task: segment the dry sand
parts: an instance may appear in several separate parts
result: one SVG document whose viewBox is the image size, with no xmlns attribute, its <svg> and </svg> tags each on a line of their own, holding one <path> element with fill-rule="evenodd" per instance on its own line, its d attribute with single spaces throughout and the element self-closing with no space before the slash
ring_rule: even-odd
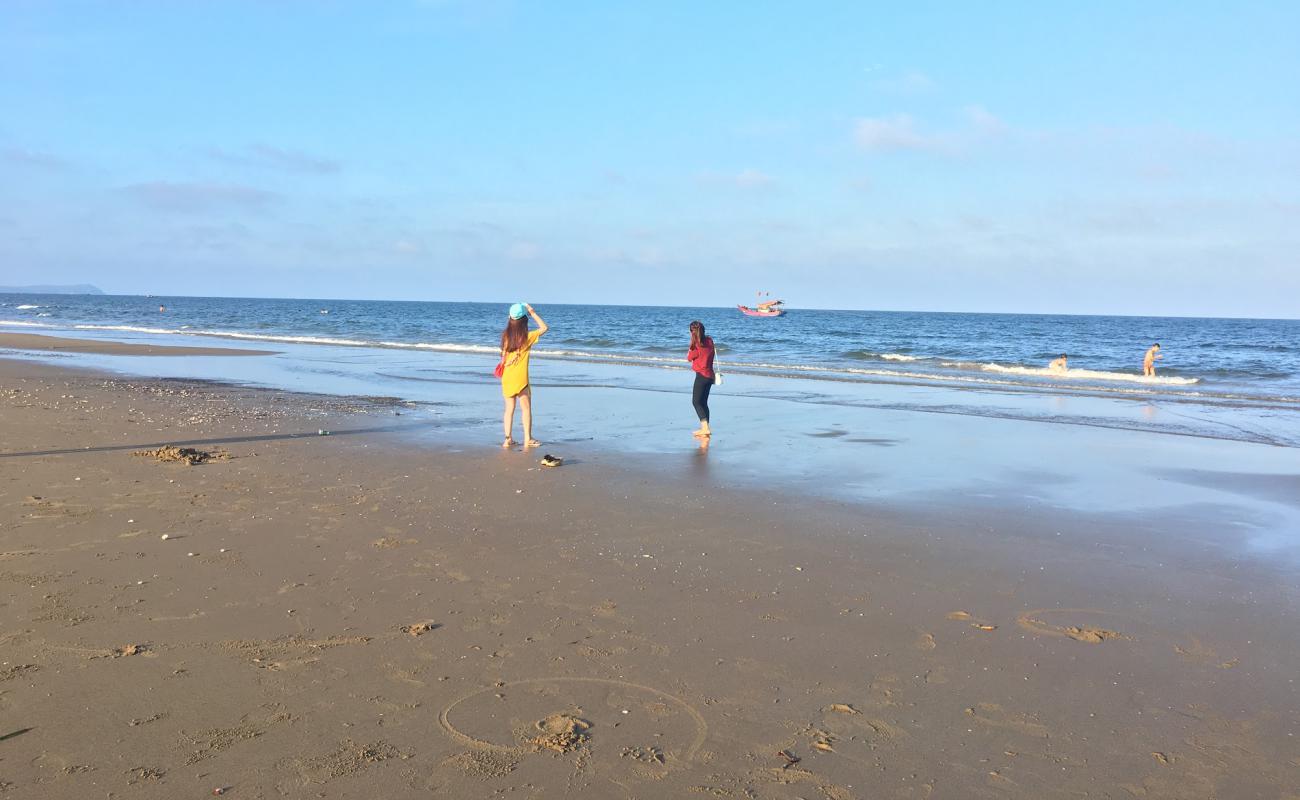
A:
<svg viewBox="0 0 1300 800">
<path fill-rule="evenodd" d="M 216 347 L 169 346 L 66 338 L 24 333 L 0 333 L 0 349 L 10 349 L 55 352 L 71 352 L 107 355 L 148 356 L 242 356 L 271 354 L 275 351 Z"/>
<path fill-rule="evenodd" d="M 1130 550 L 1098 545 L 1120 529 L 1147 536 L 1143 523 L 1117 515 L 1039 521 L 1016 510 L 919 509 L 906 513 L 764 495 L 707 492 L 692 483 L 568 451 L 562 468 L 540 469 L 540 452 L 452 453 L 405 444 L 413 418 L 391 402 L 312 397 L 177 381 L 137 381 L 0 360 L 0 798 L 328 797 L 1141 798 L 1292 798 L 1300 796 L 1295 574 L 1247 564 L 1220 565 L 1185 555 L 1155 534 Z M 134 454 L 171 444 L 221 456 L 195 465 Z"/>
</svg>

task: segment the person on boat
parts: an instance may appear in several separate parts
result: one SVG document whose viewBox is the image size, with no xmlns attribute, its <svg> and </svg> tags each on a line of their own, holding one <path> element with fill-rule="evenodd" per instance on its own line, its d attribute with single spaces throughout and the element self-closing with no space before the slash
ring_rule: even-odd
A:
<svg viewBox="0 0 1300 800">
<path fill-rule="evenodd" d="M 695 374 L 692 395 L 692 402 L 700 422 L 700 428 L 693 432 L 693 436 L 701 438 L 711 437 L 710 414 L 708 400 L 711 389 L 715 382 L 714 362 L 715 358 L 715 347 L 712 338 L 707 336 L 704 325 L 698 321 L 692 321 L 689 326 L 691 337 L 687 357 Z"/>
<path fill-rule="evenodd" d="M 1066 354 L 1061 354 L 1059 358 L 1055 359 L 1049 363 L 1048 370 L 1055 372 L 1064 372 L 1068 370 L 1068 359 Z"/>
<path fill-rule="evenodd" d="M 521 409 L 521 413 L 525 447 L 535 447 L 541 445 L 532 435 L 531 389 L 529 375 L 529 358 L 531 349 L 542 335 L 547 332 L 548 326 L 528 303 L 516 303 L 510 307 L 508 322 L 501 336 L 500 348 L 502 369 L 500 377 L 505 406 L 503 419 L 504 435 L 503 448 L 508 448 L 516 444 L 512 437 L 514 415 L 517 404 Z M 538 325 L 536 330 L 530 332 L 528 318 L 532 318 Z"/>
<path fill-rule="evenodd" d="M 1162 360 L 1163 356 L 1159 352 L 1161 348 L 1160 343 L 1156 343 L 1145 352 L 1143 363 L 1143 376 L 1153 377 L 1156 375 L 1155 360 Z"/>
</svg>

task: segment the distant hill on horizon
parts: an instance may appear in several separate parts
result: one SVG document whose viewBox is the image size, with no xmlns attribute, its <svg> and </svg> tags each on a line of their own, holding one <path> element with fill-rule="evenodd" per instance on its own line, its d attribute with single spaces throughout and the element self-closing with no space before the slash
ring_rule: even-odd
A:
<svg viewBox="0 0 1300 800">
<path fill-rule="evenodd" d="M 80 284 L 76 285 L 40 285 L 18 286 L 0 286 L 0 294 L 74 294 L 101 295 L 105 294 L 100 288 L 87 284 Z"/>
</svg>

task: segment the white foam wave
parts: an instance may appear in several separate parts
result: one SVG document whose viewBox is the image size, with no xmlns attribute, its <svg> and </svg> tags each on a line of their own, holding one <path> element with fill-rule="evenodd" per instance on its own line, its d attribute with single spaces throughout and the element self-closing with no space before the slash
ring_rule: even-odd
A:
<svg viewBox="0 0 1300 800">
<path fill-rule="evenodd" d="M 1183 386 L 1198 384 L 1200 379 L 1178 376 L 1145 376 L 1134 373 L 1125 373 L 1080 369 L 1054 370 L 1047 368 L 1040 368 L 1017 366 L 1009 366 L 993 363 L 981 364 L 982 371 L 1002 374 L 1077 380 L 1111 381 L 1172 386 Z"/>
<path fill-rule="evenodd" d="M 25 304 L 21 304 L 14 307 L 18 310 L 28 310 L 41 308 L 44 307 L 39 305 Z"/>
<path fill-rule="evenodd" d="M 191 330 L 181 331 L 172 331 L 172 333 L 182 333 L 186 335 L 199 335 L 244 340 L 291 343 L 318 344 L 345 346 L 380 346 L 379 342 L 328 337 L 257 334 L 234 332 L 199 330 Z"/>
<path fill-rule="evenodd" d="M 134 332 L 156 334 L 170 334 L 180 332 L 174 329 L 154 328 L 131 326 L 92 325 L 82 324 L 77 324 L 70 327 L 79 330 L 111 330 L 129 332 Z"/>
<path fill-rule="evenodd" d="M 1061 388 L 1071 383 L 1095 391 L 1103 390 L 1123 394 L 1148 392 L 1157 387 L 1185 387 L 1201 383 L 1198 378 L 1175 376 L 1144 377 L 1136 374 L 1074 369 L 1062 372 L 1039 368 L 968 362 L 938 361 L 940 365 L 954 371 L 937 371 L 740 361 L 728 359 L 720 368 L 776 375 L 804 374 L 832 379 L 875 377 L 891 381 L 920 381 L 943 384 Z M 0 326 L 31 328 L 117 331 L 156 335 L 199 336 L 276 343 L 415 350 L 482 356 L 497 354 L 497 347 L 488 345 L 424 342 L 375 341 L 334 337 L 267 334 L 232 331 L 159 328 L 124 325 L 53 325 L 23 320 L 0 320 Z M 536 356 L 666 369 L 687 368 L 684 358 L 575 350 L 537 348 L 534 352 Z M 904 363 L 928 360 L 923 357 L 881 353 L 882 359 Z M 1187 392 L 1187 396 L 1201 396 L 1200 392 Z M 1134 384 L 1130 389 L 1113 384 Z M 1282 398 L 1287 402 L 1295 402 L 1294 398 Z"/>
<path fill-rule="evenodd" d="M 499 348 L 483 345 L 468 345 L 437 343 L 411 343 L 383 341 L 376 343 L 380 346 L 399 349 L 409 349 L 426 350 L 438 352 L 485 354 L 495 354 L 499 353 Z"/>
</svg>

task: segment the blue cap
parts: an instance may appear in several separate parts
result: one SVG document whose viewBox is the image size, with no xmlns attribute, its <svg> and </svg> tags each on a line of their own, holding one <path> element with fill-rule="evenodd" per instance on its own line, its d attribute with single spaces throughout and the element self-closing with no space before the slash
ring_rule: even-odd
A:
<svg viewBox="0 0 1300 800">
<path fill-rule="evenodd" d="M 514 303 L 509 310 L 509 316 L 513 319 L 521 319 L 525 317 L 526 313 L 526 309 L 524 303 Z"/>
</svg>

